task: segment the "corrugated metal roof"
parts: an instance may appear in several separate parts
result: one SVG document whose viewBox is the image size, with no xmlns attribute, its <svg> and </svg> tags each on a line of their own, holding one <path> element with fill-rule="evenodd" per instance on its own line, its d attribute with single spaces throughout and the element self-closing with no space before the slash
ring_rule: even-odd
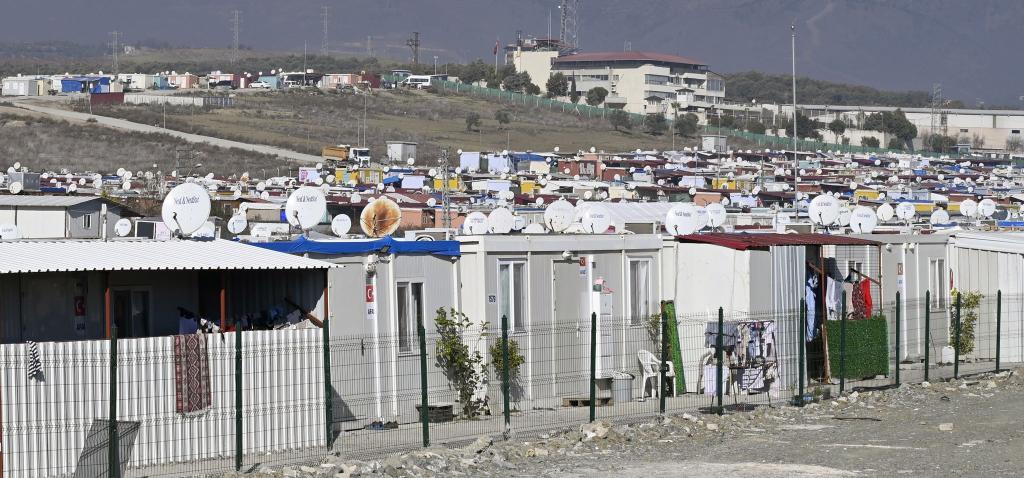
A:
<svg viewBox="0 0 1024 478">
<path fill-rule="evenodd" d="M 27 207 L 68 207 L 96 200 L 101 200 L 102 198 L 98 196 L 64 196 L 42 195 L 0 195 L 0 206 Z"/>
<path fill-rule="evenodd" d="M 277 252 L 227 240 L 175 240 L 169 241 L 135 240 L 99 241 L 70 240 L 66 241 L 22 241 L 0 242 L 0 274 L 46 272 L 101 271 L 156 270 L 270 270 L 323 269 L 331 267 L 330 263 Z"/>
<path fill-rule="evenodd" d="M 635 51 L 625 51 L 621 52 L 602 52 L 580 53 L 558 57 L 553 60 L 553 63 L 582 62 L 632 61 L 646 61 L 695 65 L 704 65 L 704 63 L 688 58 L 675 55 L 658 53 Z"/>
<path fill-rule="evenodd" d="M 675 237 L 677 241 L 683 243 L 701 243 L 717 245 L 738 250 L 757 249 L 762 249 L 774 246 L 819 245 L 870 245 L 879 246 L 879 242 L 845 236 L 820 234 L 812 234 L 746 233 L 709 233 L 707 234 L 694 234 Z"/>
</svg>

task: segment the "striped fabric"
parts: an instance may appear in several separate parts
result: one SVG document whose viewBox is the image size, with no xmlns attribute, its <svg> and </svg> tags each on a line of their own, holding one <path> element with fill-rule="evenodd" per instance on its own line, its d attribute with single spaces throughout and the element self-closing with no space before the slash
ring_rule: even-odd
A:
<svg viewBox="0 0 1024 478">
<path fill-rule="evenodd" d="M 26 362 L 27 376 L 29 380 L 43 381 L 43 374 L 38 344 L 32 341 L 28 341 L 26 344 Z"/>
</svg>

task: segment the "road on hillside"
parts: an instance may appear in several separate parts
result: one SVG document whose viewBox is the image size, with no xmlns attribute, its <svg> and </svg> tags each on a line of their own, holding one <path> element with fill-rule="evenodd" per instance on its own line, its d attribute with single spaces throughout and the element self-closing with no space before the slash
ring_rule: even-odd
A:
<svg viewBox="0 0 1024 478">
<path fill-rule="evenodd" d="M 178 131 L 129 121 L 121 119 L 70 111 L 42 106 L 25 99 L 13 99 L 12 104 L 16 107 L 48 115 L 53 117 L 76 121 L 85 121 L 93 117 L 99 125 L 130 131 L 149 133 L 161 133 L 176 137 L 192 143 L 204 143 L 225 148 L 235 148 L 249 151 L 277 156 L 299 162 L 313 164 L 322 161 L 321 157 L 276 147 L 258 144 L 247 143 Z"/>
</svg>

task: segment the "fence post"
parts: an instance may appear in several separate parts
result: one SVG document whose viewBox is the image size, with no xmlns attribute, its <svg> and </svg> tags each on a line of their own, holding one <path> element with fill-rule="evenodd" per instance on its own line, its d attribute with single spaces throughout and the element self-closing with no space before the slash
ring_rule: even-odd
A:
<svg viewBox="0 0 1024 478">
<path fill-rule="evenodd" d="M 501 324 L 502 330 L 502 343 L 501 347 L 502 359 L 502 383 L 503 405 L 503 410 L 505 429 L 507 435 L 510 430 L 510 403 L 509 378 L 510 374 L 509 363 L 508 328 L 508 320 L 507 315 L 503 315 Z"/>
<path fill-rule="evenodd" d="M 845 367 L 846 351 L 846 329 L 847 325 L 846 296 L 846 291 L 843 289 L 841 296 L 842 304 L 841 302 L 840 335 L 840 354 L 839 373 L 840 377 L 839 390 L 840 394 L 845 393 L 845 379 L 846 371 Z"/>
<path fill-rule="evenodd" d="M 118 381 L 117 370 L 117 325 L 111 325 L 110 350 L 110 356 L 109 371 L 110 375 L 109 394 L 109 411 L 108 446 L 109 476 L 112 478 L 118 478 L 120 474 L 119 451 L 117 428 L 117 385 Z"/>
<path fill-rule="evenodd" d="M 326 439 L 325 443 L 329 448 L 332 444 L 333 434 L 333 401 L 331 371 L 330 344 L 330 321 L 326 316 L 322 326 L 323 338 L 323 368 L 325 399 L 325 434 Z"/>
<path fill-rule="evenodd" d="M 997 374 L 1000 370 L 1001 360 L 1001 306 L 1002 299 L 1001 289 L 997 291 L 996 318 L 996 343 L 995 366 L 995 371 Z"/>
<path fill-rule="evenodd" d="M 235 333 L 235 421 L 235 463 L 236 471 L 240 470 L 243 464 L 243 428 L 242 413 L 243 409 L 242 376 L 242 339 L 241 324 L 237 322 Z"/>
<path fill-rule="evenodd" d="M 925 311 L 925 317 L 924 360 L 924 381 L 929 381 L 930 357 L 930 315 L 931 303 L 930 299 L 931 297 L 930 290 L 926 290 Z"/>
<path fill-rule="evenodd" d="M 591 362 L 590 373 L 589 396 L 589 422 L 595 421 L 596 415 L 595 405 L 596 397 L 596 383 L 597 349 L 596 345 L 597 331 L 597 313 L 591 313 L 590 344 L 591 351 L 590 356 Z"/>
<path fill-rule="evenodd" d="M 424 447 L 430 447 L 429 414 L 428 390 L 427 369 L 427 354 L 426 347 L 425 328 L 421 316 L 417 321 L 417 331 L 419 343 L 420 366 L 421 410 L 422 439 Z"/>
<path fill-rule="evenodd" d="M 724 319 L 724 310 L 721 306 L 718 311 L 718 322 L 716 342 L 716 384 L 717 414 L 721 415 L 723 412 L 723 388 L 722 384 L 723 376 L 723 367 L 724 353 L 723 349 Z"/>
<path fill-rule="evenodd" d="M 799 324 L 798 329 L 800 333 L 798 340 L 798 370 L 799 376 L 797 406 L 804 406 L 805 358 L 806 316 L 806 299 L 800 299 L 800 309 L 798 312 Z"/>
<path fill-rule="evenodd" d="M 659 408 L 659 413 L 664 414 L 666 410 L 666 391 L 668 388 L 667 375 L 667 363 L 669 354 L 668 323 L 666 310 L 662 306 L 661 317 L 661 356 L 659 366 L 660 373 Z"/>
<path fill-rule="evenodd" d="M 959 379 L 959 362 L 961 339 L 961 293 L 957 293 L 955 305 L 955 318 L 954 367 L 954 379 Z"/>
<path fill-rule="evenodd" d="M 901 302 L 901 293 L 898 289 L 896 292 L 895 317 L 895 386 L 900 387 L 900 373 L 901 351 Z"/>
</svg>

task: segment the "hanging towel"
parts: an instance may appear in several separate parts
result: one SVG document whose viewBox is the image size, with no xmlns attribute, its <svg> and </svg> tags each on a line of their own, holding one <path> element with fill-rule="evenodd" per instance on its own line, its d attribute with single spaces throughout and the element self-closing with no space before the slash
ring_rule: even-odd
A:
<svg viewBox="0 0 1024 478">
<path fill-rule="evenodd" d="M 865 279 L 853 287 L 852 299 L 853 311 L 853 319 L 862 320 L 870 318 L 872 307 L 872 301 L 870 293 L 870 281 Z"/>
<path fill-rule="evenodd" d="M 842 309 L 842 298 L 843 284 L 839 281 L 835 280 L 833 277 L 829 276 L 826 283 L 826 293 L 825 302 L 828 312 L 828 320 L 837 320 L 841 319 Z"/>
<path fill-rule="evenodd" d="M 204 410 L 211 405 L 211 398 L 208 354 L 205 336 L 197 334 L 174 336 L 174 351 L 176 412 L 184 414 L 190 414 Z"/>
<path fill-rule="evenodd" d="M 28 380 L 43 381 L 43 375 L 39 350 L 37 342 L 27 341 L 26 346 L 27 376 Z"/>
<path fill-rule="evenodd" d="M 865 279 L 860 282 L 859 286 L 862 291 L 863 300 L 866 313 L 864 314 L 868 318 L 872 317 L 873 303 L 871 293 L 871 282 L 867 279 Z"/>
</svg>

